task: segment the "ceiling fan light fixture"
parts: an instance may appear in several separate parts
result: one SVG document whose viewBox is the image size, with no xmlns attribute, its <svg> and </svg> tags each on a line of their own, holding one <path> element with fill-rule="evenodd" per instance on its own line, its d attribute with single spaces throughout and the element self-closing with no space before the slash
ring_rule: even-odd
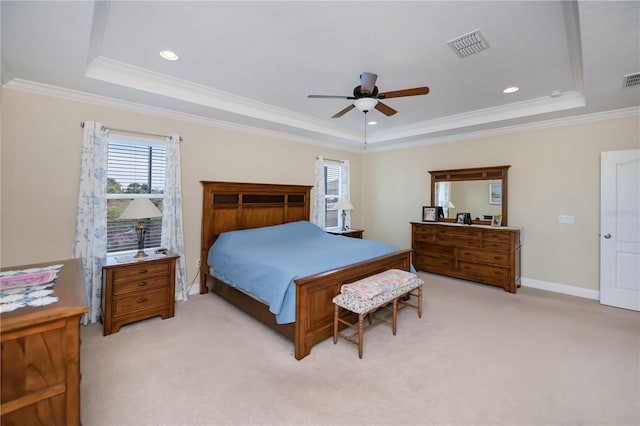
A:
<svg viewBox="0 0 640 426">
<path fill-rule="evenodd" d="M 362 112 L 369 111 L 377 106 L 378 100 L 374 98 L 361 98 L 356 100 L 355 99 L 354 104 L 358 110 Z"/>
<path fill-rule="evenodd" d="M 369 126 L 373 126 L 378 124 L 377 121 L 371 120 L 372 121 L 368 121 L 367 123 Z"/>
</svg>

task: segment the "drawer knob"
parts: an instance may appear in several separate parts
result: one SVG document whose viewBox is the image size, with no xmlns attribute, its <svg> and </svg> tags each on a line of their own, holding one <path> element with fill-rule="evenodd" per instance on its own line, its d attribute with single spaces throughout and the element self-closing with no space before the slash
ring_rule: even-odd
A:
<svg viewBox="0 0 640 426">
<path fill-rule="evenodd" d="M 140 282 L 138 285 L 142 287 L 142 286 L 146 286 L 147 284 L 147 282 Z"/>
<path fill-rule="evenodd" d="M 138 303 L 143 303 L 149 300 L 147 299 L 149 298 L 144 297 L 142 298 L 137 299 L 136 303 L 137 302 Z"/>
<path fill-rule="evenodd" d="M 148 272 L 147 271 L 146 269 L 143 269 L 139 271 L 140 274 L 144 274 Z"/>
</svg>

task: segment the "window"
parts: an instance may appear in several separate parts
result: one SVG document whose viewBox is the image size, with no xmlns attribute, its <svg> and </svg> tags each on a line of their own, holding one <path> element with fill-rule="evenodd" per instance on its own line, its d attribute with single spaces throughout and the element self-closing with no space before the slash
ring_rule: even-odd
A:
<svg viewBox="0 0 640 426">
<path fill-rule="evenodd" d="M 339 219 L 339 212 L 334 208 L 341 196 L 341 168 L 339 163 L 332 163 L 328 161 L 325 161 L 324 169 L 325 195 L 325 228 L 336 228 L 340 226 Z"/>
<path fill-rule="evenodd" d="M 112 135 L 109 139 L 108 153 L 107 200 L 107 252 L 110 253 L 137 249 L 137 237 L 133 221 L 118 219 L 132 198 L 148 197 L 162 212 L 163 208 L 164 180 L 166 157 L 166 147 L 160 143 L 134 141 Z M 145 219 L 147 228 L 145 247 L 159 247 L 161 243 L 161 237 L 162 217 L 157 218 Z"/>
</svg>

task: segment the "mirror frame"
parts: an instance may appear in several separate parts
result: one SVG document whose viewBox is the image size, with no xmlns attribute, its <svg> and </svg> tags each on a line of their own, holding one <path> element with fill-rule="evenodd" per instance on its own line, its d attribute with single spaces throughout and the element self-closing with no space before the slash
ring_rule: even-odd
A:
<svg viewBox="0 0 640 426">
<path fill-rule="evenodd" d="M 508 165 L 496 166 L 458 169 L 429 171 L 431 178 L 431 188 L 430 205 L 435 205 L 435 192 L 436 184 L 440 182 L 468 181 L 485 180 L 501 180 L 502 186 L 502 219 L 501 226 L 508 226 L 508 169 L 512 166 Z M 480 224 L 491 225 L 491 220 L 474 220 L 474 224 Z M 447 222 L 455 221 L 455 219 L 438 219 Z"/>
</svg>

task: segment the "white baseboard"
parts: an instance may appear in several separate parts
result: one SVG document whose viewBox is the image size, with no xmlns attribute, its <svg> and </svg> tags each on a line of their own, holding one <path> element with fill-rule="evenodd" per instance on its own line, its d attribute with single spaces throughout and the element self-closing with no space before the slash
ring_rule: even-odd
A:
<svg viewBox="0 0 640 426">
<path fill-rule="evenodd" d="M 596 300 L 600 300 L 600 292 L 596 290 L 592 290 L 568 285 L 549 282 L 533 279 L 522 277 L 521 280 L 521 285 L 527 287 L 545 290 L 559 293 L 581 297 Z"/>
</svg>

